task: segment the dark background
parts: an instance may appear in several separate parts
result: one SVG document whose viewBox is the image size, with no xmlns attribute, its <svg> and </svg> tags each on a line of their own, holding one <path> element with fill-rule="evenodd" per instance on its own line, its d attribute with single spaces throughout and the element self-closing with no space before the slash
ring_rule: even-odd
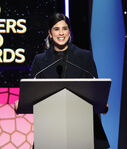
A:
<svg viewBox="0 0 127 149">
<path fill-rule="evenodd" d="M 11 33 L 7 34 L 7 33 L 1 35 L 4 37 L 4 43 L 1 49 L 8 48 L 15 50 L 18 48 L 22 48 L 25 49 L 25 55 L 26 59 L 25 63 L 21 64 L 12 63 L 8 64 L 0 64 L 0 86 L 3 87 L 18 87 L 21 78 L 26 78 L 30 77 L 29 74 L 30 67 L 34 57 L 37 53 L 39 53 L 43 52 L 43 46 L 45 37 L 46 39 L 47 33 L 47 21 L 49 16 L 56 10 L 55 6 L 56 4 L 54 0 L 24 0 L 20 1 L 12 0 L 2 0 L 4 1 L 0 1 L 1 5 L 1 18 L 6 19 L 16 19 L 14 20 L 22 19 L 26 19 L 27 32 L 23 34 L 17 34 Z"/>
<path fill-rule="evenodd" d="M 4 39 L 4 43 L 2 47 L 0 47 L 1 49 L 8 48 L 15 50 L 19 48 L 21 48 L 25 49 L 25 55 L 26 59 L 25 63 L 21 64 L 12 63 L 8 64 L 0 63 L 0 87 L 18 87 L 20 84 L 20 79 L 24 78 L 28 78 L 30 77 L 29 73 L 30 67 L 34 57 L 37 53 L 39 53 L 43 52 L 44 42 L 45 37 L 46 39 L 47 33 L 47 23 L 49 16 L 53 14 L 55 12 L 59 12 L 64 13 L 64 0 L 24 0 L 20 1 L 12 0 L 1 0 L 0 3 L 1 9 L 1 13 L 0 15 L 2 19 L 13 19 L 17 20 L 23 18 L 21 19 L 26 19 L 27 32 L 23 34 L 6 33 L 2 34 L 2 35 Z M 90 50 L 91 49 L 90 34 L 90 26 L 91 14 L 90 12 L 91 4 L 89 0 L 85 0 L 85 1 L 80 0 L 76 1 L 70 0 L 70 16 L 72 32 L 73 43 L 77 44 L 77 46 Z"/>
</svg>

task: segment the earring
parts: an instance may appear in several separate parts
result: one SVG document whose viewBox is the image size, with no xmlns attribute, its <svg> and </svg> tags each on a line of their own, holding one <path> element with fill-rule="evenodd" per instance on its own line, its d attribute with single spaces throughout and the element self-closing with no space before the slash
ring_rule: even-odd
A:
<svg viewBox="0 0 127 149">
<path fill-rule="evenodd" d="M 69 42 L 70 44 L 72 37 L 71 39 L 71 34 L 69 37 Z"/>
<path fill-rule="evenodd" d="M 48 35 L 45 40 L 46 49 L 49 49 L 50 47 L 49 39 L 49 35 Z"/>
</svg>

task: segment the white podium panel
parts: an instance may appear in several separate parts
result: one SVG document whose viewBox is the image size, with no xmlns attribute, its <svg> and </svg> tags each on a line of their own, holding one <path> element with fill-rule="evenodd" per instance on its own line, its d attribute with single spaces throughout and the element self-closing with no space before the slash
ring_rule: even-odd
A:
<svg viewBox="0 0 127 149">
<path fill-rule="evenodd" d="M 34 145 L 35 149 L 94 149 L 93 120 L 93 106 L 87 102 L 71 92 L 66 89 L 64 89 L 60 91 L 34 105 L 34 136 L 35 140 L 34 141 Z"/>
</svg>

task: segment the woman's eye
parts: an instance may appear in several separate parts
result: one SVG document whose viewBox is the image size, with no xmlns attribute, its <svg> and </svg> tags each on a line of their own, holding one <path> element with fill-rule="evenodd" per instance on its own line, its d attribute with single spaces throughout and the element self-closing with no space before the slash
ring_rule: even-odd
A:
<svg viewBox="0 0 127 149">
<path fill-rule="evenodd" d="M 68 30 L 68 27 L 63 27 L 63 30 Z"/>
<path fill-rule="evenodd" d="M 58 31 L 60 29 L 58 28 L 54 28 L 55 31 Z"/>
</svg>

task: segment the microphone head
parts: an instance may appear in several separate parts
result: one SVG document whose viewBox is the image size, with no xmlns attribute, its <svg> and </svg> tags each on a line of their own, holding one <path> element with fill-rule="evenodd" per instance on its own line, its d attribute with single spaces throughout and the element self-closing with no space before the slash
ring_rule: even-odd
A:
<svg viewBox="0 0 127 149">
<path fill-rule="evenodd" d="M 58 65 L 56 68 L 59 78 L 61 78 L 62 77 L 63 67 L 62 65 Z"/>
</svg>

